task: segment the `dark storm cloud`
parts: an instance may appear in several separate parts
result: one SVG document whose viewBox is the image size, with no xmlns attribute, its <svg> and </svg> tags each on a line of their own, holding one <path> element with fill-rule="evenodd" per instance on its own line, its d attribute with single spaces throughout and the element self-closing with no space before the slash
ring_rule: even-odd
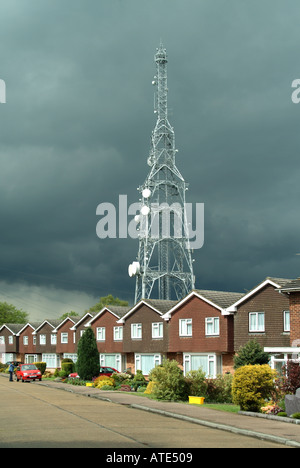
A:
<svg viewBox="0 0 300 468">
<path fill-rule="evenodd" d="M 237 290 L 249 289 L 268 275 L 288 277 L 299 276 L 299 209 L 299 131 L 300 107 L 291 102 L 291 83 L 300 73 L 297 57 L 300 34 L 298 24 L 300 8 L 296 0 L 287 1 L 195 0 L 145 0 L 73 1 L 0 0 L 0 76 L 7 84 L 7 103 L 0 106 L 0 213 L 1 219 L 0 294 L 11 302 L 20 301 L 20 290 L 24 296 L 24 309 L 29 311 L 40 307 L 39 295 L 49 296 L 49 304 L 56 299 L 53 312 L 74 309 L 70 295 L 64 303 L 63 294 L 73 292 L 74 302 L 84 308 L 77 294 L 82 294 L 87 307 L 94 304 L 94 298 L 110 293 L 133 301 L 135 283 L 127 276 L 127 266 L 136 258 L 138 243 L 131 239 L 99 239 L 96 235 L 96 208 L 99 203 L 110 202 L 118 206 L 118 194 L 127 194 L 129 204 L 138 200 L 136 188 L 146 179 L 151 132 L 154 126 L 152 77 L 156 73 L 152 58 L 161 38 L 169 55 L 168 73 L 170 120 L 175 130 L 178 152 L 177 165 L 190 186 L 186 201 L 205 203 L 205 243 L 203 248 L 194 252 L 196 287 Z"/>
</svg>

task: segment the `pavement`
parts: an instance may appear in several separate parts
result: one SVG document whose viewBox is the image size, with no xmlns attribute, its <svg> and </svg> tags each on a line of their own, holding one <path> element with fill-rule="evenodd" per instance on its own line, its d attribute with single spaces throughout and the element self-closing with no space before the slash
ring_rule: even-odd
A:
<svg viewBox="0 0 300 468">
<path fill-rule="evenodd" d="M 158 401 L 132 393 L 113 391 L 106 391 L 90 387 L 79 386 L 46 380 L 41 382 L 35 382 L 35 384 L 83 395 L 87 397 L 94 398 L 137 409 L 143 411 L 155 413 L 169 417 L 190 422 L 212 428 L 252 437 L 296 448 L 300 448 L 300 420 L 294 420 L 287 418 L 251 413 L 241 412 L 237 414 L 211 409 L 205 405 L 191 405 L 183 403 L 174 402 Z"/>
</svg>

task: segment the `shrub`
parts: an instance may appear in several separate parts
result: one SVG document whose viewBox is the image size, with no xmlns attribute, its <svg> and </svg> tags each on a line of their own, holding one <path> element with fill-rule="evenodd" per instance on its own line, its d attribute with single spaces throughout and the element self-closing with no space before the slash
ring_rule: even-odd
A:
<svg viewBox="0 0 300 468">
<path fill-rule="evenodd" d="M 188 385 L 189 389 L 189 392 L 188 392 L 190 396 L 206 396 L 207 392 L 207 387 L 208 387 L 206 379 L 206 375 L 204 371 L 200 368 L 201 369 L 189 371 L 186 376 L 186 381 Z"/>
<path fill-rule="evenodd" d="M 214 379 L 206 379 L 207 388 L 206 397 L 206 402 L 223 403 L 232 403 L 232 388 L 233 376 L 230 374 L 223 375 L 219 375 Z"/>
<path fill-rule="evenodd" d="M 77 351 L 78 359 L 76 364 L 77 372 L 82 380 L 92 380 L 92 378 L 98 375 L 100 371 L 99 354 L 96 341 L 95 334 L 91 328 L 87 328 L 87 330 L 83 334 L 78 343 L 78 347 Z"/>
<path fill-rule="evenodd" d="M 74 372 L 75 370 L 75 365 L 72 359 L 66 358 L 62 360 L 61 366 L 61 370 L 65 372 L 66 376 L 66 378 L 69 374 Z"/>
<path fill-rule="evenodd" d="M 296 414 L 295 412 L 292 416 L 292 418 L 296 419 L 300 419 L 300 414 L 298 411 Z"/>
<path fill-rule="evenodd" d="M 269 360 L 269 354 L 266 353 L 261 345 L 255 340 L 251 340 L 238 350 L 238 354 L 234 358 L 234 369 L 238 369 L 240 367 L 247 365 L 253 365 L 260 364 L 258 365 L 268 364 Z"/>
<path fill-rule="evenodd" d="M 277 373 L 267 365 L 247 365 L 237 369 L 234 375 L 232 389 L 233 403 L 240 405 L 241 410 L 259 412 L 260 408 L 265 404 L 265 399 L 268 399 L 274 389 L 274 379 Z"/>
<path fill-rule="evenodd" d="M 107 385 L 111 387 L 114 387 L 115 383 L 114 379 L 108 376 L 100 376 L 95 379 L 94 380 L 94 386 L 97 388 L 101 388 L 104 386 L 102 385 Z"/>
<path fill-rule="evenodd" d="M 290 360 L 283 366 L 283 375 L 276 382 L 276 383 L 283 394 L 295 394 L 297 389 L 300 387 L 300 367 L 299 363 L 294 362 Z"/>
<path fill-rule="evenodd" d="M 152 381 L 150 381 L 147 386 L 146 390 L 143 392 L 146 394 L 153 394 L 154 392 L 154 388 L 156 384 L 156 382 Z"/>
<path fill-rule="evenodd" d="M 170 401 L 187 400 L 188 396 L 188 385 L 183 375 L 182 370 L 178 366 L 177 360 L 168 360 L 164 359 L 163 364 L 156 367 L 151 371 L 149 376 L 150 380 L 154 380 L 156 384 L 153 390 L 153 392 L 156 398 L 159 399 Z"/>
<path fill-rule="evenodd" d="M 39 369 L 43 376 L 44 372 L 45 373 L 47 365 L 45 362 L 34 362 L 33 364 Z"/>
</svg>

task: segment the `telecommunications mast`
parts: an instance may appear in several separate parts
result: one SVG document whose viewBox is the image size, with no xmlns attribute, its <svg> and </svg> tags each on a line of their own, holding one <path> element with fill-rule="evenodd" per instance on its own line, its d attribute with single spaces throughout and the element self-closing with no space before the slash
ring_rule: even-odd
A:
<svg viewBox="0 0 300 468">
<path fill-rule="evenodd" d="M 152 83 L 156 88 L 154 109 L 157 119 L 155 127 L 152 133 L 150 154 L 147 162 L 150 167 L 150 171 L 143 185 L 138 188 L 141 194 L 141 213 L 134 218 L 139 225 L 139 249 L 137 259 L 130 265 L 128 270 L 129 276 L 136 278 L 135 303 L 142 299 L 147 299 L 151 298 L 167 300 L 180 300 L 194 288 L 194 278 L 185 207 L 185 194 L 187 186 L 175 163 L 176 148 L 174 131 L 168 120 L 167 96 L 168 92 L 167 81 L 167 55 L 166 50 L 161 43 L 155 55 L 156 73 Z"/>
</svg>

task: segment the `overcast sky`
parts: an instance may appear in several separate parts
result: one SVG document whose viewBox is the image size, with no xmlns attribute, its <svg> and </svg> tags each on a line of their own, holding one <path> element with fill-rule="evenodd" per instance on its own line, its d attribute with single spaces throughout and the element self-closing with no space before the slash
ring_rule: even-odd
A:
<svg viewBox="0 0 300 468">
<path fill-rule="evenodd" d="M 81 313 L 103 296 L 112 294 L 133 303 L 135 282 L 127 273 L 128 266 L 138 254 L 138 241 L 131 239 L 99 239 L 96 234 L 98 203 L 109 202 L 118 206 L 118 194 L 127 194 L 129 204 L 138 201 L 137 187 L 144 182 L 149 170 L 147 163 L 151 133 L 155 124 L 152 80 L 155 73 L 154 55 L 161 39 L 168 52 L 169 120 L 175 131 L 178 167 L 189 186 L 187 202 L 205 204 L 205 242 L 203 248 L 194 252 L 196 288 L 243 292 L 252 288 L 267 276 L 294 278 L 300 274 L 300 222 L 299 211 L 300 189 L 300 106 L 291 102 L 292 81 L 300 77 L 300 5 L 298 0 L 94 0 L 0 0 L 0 78 L 6 82 L 6 104 L 0 104 L 0 246 L 0 298 L 28 312 L 31 320 L 57 317 L 71 310 Z"/>
</svg>

